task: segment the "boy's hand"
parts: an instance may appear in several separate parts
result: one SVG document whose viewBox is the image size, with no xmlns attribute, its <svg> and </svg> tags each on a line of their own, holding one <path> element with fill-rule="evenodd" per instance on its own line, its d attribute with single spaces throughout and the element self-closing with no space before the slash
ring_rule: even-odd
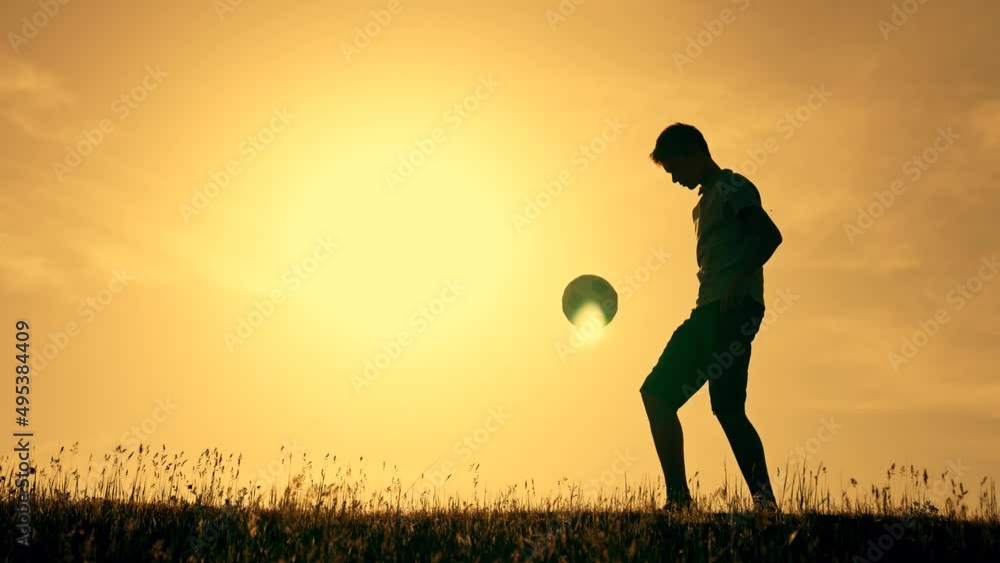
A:
<svg viewBox="0 0 1000 563">
<path fill-rule="evenodd" d="M 721 311 L 726 312 L 736 309 L 741 303 L 746 294 L 746 290 L 745 285 L 748 275 L 744 273 L 740 275 L 732 282 L 722 298 L 721 303 Z"/>
</svg>

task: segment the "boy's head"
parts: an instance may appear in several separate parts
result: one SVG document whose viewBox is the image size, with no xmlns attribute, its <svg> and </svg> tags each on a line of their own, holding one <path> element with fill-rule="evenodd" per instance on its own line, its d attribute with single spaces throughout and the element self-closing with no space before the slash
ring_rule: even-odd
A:
<svg viewBox="0 0 1000 563">
<path fill-rule="evenodd" d="M 697 187 L 705 173 L 708 164 L 712 162 L 711 154 L 704 137 L 700 131 L 691 125 L 680 123 L 674 123 L 663 130 L 657 139 L 654 150 L 650 154 L 651 161 L 662 167 L 667 173 L 671 174 L 673 182 L 680 184 L 690 189 Z"/>
</svg>

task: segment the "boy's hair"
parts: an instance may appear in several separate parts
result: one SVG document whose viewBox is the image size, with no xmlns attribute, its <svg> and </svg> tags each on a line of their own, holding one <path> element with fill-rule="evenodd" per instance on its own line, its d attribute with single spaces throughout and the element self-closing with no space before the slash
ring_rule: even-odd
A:
<svg viewBox="0 0 1000 563">
<path fill-rule="evenodd" d="M 707 156 L 711 157 L 707 143 L 702 133 L 692 125 L 681 123 L 674 123 L 663 130 L 657 139 L 655 147 L 649 156 L 654 163 L 662 166 L 668 158 L 685 155 L 700 151 Z"/>
</svg>

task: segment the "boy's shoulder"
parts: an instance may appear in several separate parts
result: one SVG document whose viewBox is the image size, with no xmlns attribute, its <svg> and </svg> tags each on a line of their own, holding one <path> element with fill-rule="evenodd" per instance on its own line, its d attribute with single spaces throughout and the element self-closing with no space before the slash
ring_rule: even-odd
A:
<svg viewBox="0 0 1000 563">
<path fill-rule="evenodd" d="M 719 181 L 724 184 L 737 188 L 747 185 L 753 186 L 753 183 L 745 176 L 739 172 L 727 168 L 722 170 Z"/>
<path fill-rule="evenodd" d="M 727 168 L 722 171 L 717 184 L 720 189 L 720 193 L 725 199 L 734 194 L 743 194 L 759 196 L 759 192 L 754 184 L 747 177 L 740 173 Z"/>
</svg>

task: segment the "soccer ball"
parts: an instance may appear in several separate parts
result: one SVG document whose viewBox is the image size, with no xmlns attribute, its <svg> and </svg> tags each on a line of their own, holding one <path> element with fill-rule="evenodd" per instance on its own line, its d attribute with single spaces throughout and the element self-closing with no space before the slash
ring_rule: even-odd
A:
<svg viewBox="0 0 1000 563">
<path fill-rule="evenodd" d="M 591 274 L 585 274 L 574 279 L 566 286 L 562 298 L 562 309 L 565 316 L 572 323 L 577 323 L 577 317 L 583 309 L 589 306 L 597 306 L 603 314 L 604 325 L 609 324 L 616 315 L 618 308 L 618 294 L 611 284 L 602 277 Z"/>
</svg>

